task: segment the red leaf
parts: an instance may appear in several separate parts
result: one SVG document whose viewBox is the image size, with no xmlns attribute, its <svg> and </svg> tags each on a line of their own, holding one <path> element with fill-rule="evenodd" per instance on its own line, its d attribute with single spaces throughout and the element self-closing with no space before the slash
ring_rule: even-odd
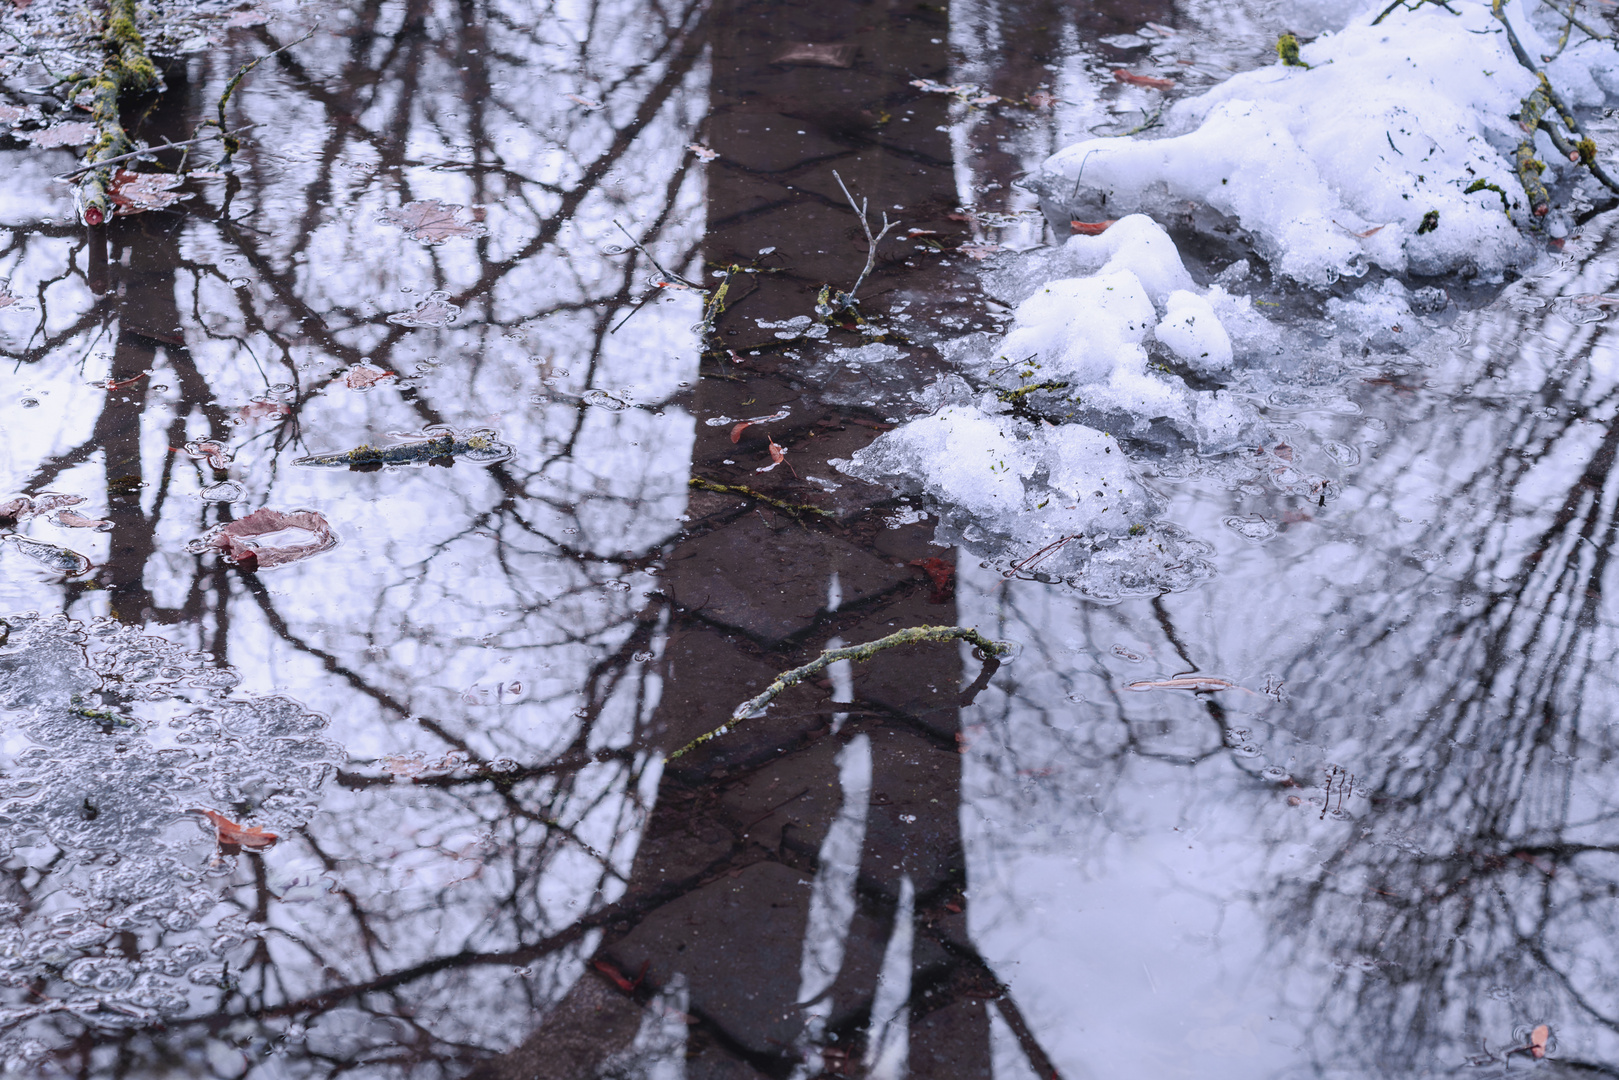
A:
<svg viewBox="0 0 1619 1080">
<path fill-rule="evenodd" d="M 1107 230 L 1115 221 L 1111 220 L 1091 223 L 1074 220 L 1070 220 L 1071 229 L 1074 234 L 1092 236 L 1099 235 Z"/>
<path fill-rule="evenodd" d="M 1529 1048 L 1534 1058 L 1539 1059 L 1544 1058 L 1549 1038 L 1549 1025 L 1542 1024 L 1533 1029 Z"/>
<path fill-rule="evenodd" d="M 1112 73 L 1115 80 L 1122 83 L 1156 89 L 1162 91 L 1174 89 L 1176 84 L 1171 80 L 1163 78 L 1135 74 L 1122 69 L 1117 69 Z"/>
<path fill-rule="evenodd" d="M 771 439 L 769 442 L 769 450 L 774 464 L 780 464 L 784 461 L 785 450 Z"/>
<path fill-rule="evenodd" d="M 476 221 L 476 212 L 472 223 L 460 221 L 459 214 L 464 207 L 458 204 L 448 204 L 436 199 L 406 203 L 398 209 L 388 211 L 379 216 L 378 222 L 402 228 L 410 238 L 428 244 L 440 243 L 453 238 L 487 236 L 488 228 Z"/>
<path fill-rule="evenodd" d="M 214 811 L 202 809 L 195 810 L 208 818 L 216 827 L 217 841 L 221 846 L 232 845 L 252 850 L 265 850 L 274 845 L 279 839 L 278 835 L 256 827 L 245 827 Z"/>
<path fill-rule="evenodd" d="M 730 438 L 732 443 L 735 444 L 739 442 L 742 432 L 754 422 L 751 421 L 742 421 L 733 427 Z"/>
<path fill-rule="evenodd" d="M 637 987 L 637 983 L 631 981 L 609 962 L 600 959 L 592 961 L 592 966 L 607 977 L 621 990 L 627 993 L 633 993 Z"/>
<path fill-rule="evenodd" d="M 934 557 L 913 561 L 909 565 L 922 569 L 931 580 L 933 588 L 928 603 L 939 604 L 948 602 L 950 596 L 952 579 L 955 573 L 955 566 L 945 559 Z"/>
</svg>

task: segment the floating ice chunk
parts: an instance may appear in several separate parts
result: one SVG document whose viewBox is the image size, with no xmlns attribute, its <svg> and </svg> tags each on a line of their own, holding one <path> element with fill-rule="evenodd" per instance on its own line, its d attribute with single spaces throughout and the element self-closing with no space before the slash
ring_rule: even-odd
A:
<svg viewBox="0 0 1619 1080">
<path fill-rule="evenodd" d="M 1176 290 L 1168 295 L 1167 313 L 1156 329 L 1157 340 L 1193 369 L 1203 373 L 1217 372 L 1229 368 L 1233 358 L 1232 343 L 1208 299 L 1186 290 Z"/>
<path fill-rule="evenodd" d="M 1053 211 L 1080 217 L 1096 209 L 1180 213 L 1190 200 L 1237 219 L 1280 273 L 1306 283 L 1323 284 L 1376 263 L 1396 273 L 1478 272 L 1493 275 L 1532 256 L 1532 247 L 1508 218 L 1493 190 L 1464 191 L 1477 179 L 1496 185 L 1522 209 L 1523 200 L 1506 153 L 1522 138 L 1511 118 L 1534 85 L 1533 77 L 1517 63 L 1485 4 L 1468 3 L 1453 11 L 1432 5 L 1397 13 L 1380 26 L 1356 25 L 1303 47 L 1310 69 L 1273 66 L 1241 74 L 1171 109 L 1165 128 L 1170 138 L 1092 138 L 1049 158 L 1035 182 Z M 1588 97 L 1597 89 L 1594 52 L 1561 81 Z M 1531 54 L 1539 40 L 1520 18 L 1514 24 Z"/>
<path fill-rule="evenodd" d="M 1411 306 L 1412 293 L 1397 280 L 1391 278 L 1375 285 L 1362 286 L 1347 300 L 1332 298 L 1325 305 L 1327 316 L 1342 327 L 1351 330 L 1356 336 L 1372 344 L 1386 346 L 1401 342 L 1408 343 L 1423 329 L 1416 319 Z"/>
</svg>

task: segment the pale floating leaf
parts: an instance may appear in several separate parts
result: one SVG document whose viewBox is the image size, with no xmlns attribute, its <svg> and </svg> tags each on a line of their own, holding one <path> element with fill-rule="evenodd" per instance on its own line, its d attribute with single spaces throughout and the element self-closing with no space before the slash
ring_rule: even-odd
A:
<svg viewBox="0 0 1619 1080">
<path fill-rule="evenodd" d="M 441 292 L 433 292 L 409 311 L 396 313 L 387 317 L 387 323 L 414 328 L 441 328 L 455 321 L 461 311 L 460 306 L 448 302 L 448 294 Z"/>
<path fill-rule="evenodd" d="M 384 212 L 378 219 L 381 223 L 401 227 L 410 238 L 429 244 L 437 244 L 453 238 L 480 237 L 488 235 L 488 228 L 478 221 L 463 221 L 459 216 L 464 207 L 458 204 L 448 204 L 436 199 L 408 203 L 397 209 Z"/>
<path fill-rule="evenodd" d="M 20 134 L 39 148 L 55 148 L 85 145 L 93 141 L 96 135 L 95 125 L 89 122 L 71 121 Z"/>
<path fill-rule="evenodd" d="M 178 174 L 154 173 L 138 173 L 118 170 L 107 193 L 117 216 L 128 216 L 169 206 L 193 196 L 173 190 L 185 182 L 185 177 Z"/>
<path fill-rule="evenodd" d="M 348 389 L 358 392 L 366 392 L 380 383 L 397 377 L 396 373 L 367 364 L 362 363 L 350 368 L 341 379 Z"/>
</svg>

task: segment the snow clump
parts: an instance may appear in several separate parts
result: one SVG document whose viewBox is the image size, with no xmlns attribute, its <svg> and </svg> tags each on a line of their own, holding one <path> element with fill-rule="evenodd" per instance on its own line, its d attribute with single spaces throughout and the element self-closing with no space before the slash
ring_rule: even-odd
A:
<svg viewBox="0 0 1619 1080">
<path fill-rule="evenodd" d="M 1513 119 L 1537 79 L 1518 63 L 1487 2 L 1460 0 L 1395 11 L 1374 27 L 1370 10 L 1349 27 L 1303 46 L 1301 56 L 1310 68 L 1274 65 L 1236 75 L 1201 95 L 1177 102 L 1165 117 L 1166 138 L 1096 138 L 1070 146 L 1048 159 L 1034 183 L 1052 213 L 1092 220 L 1125 212 L 1182 214 L 1189 200 L 1236 219 L 1279 273 L 1314 287 L 1365 273 L 1372 263 L 1396 274 L 1470 273 L 1493 279 L 1534 257 L 1535 248 L 1504 211 L 1502 191 L 1520 223 L 1531 216 L 1509 159 L 1524 134 Z M 1619 56 L 1607 41 L 1570 44 L 1547 70 L 1556 88 L 1575 105 L 1602 104 L 1604 87 L 1619 87 Z M 1517 36 L 1532 57 L 1555 51 L 1525 19 L 1522 3 L 1506 6 Z M 1549 183 L 1561 160 L 1540 135 Z"/>
</svg>

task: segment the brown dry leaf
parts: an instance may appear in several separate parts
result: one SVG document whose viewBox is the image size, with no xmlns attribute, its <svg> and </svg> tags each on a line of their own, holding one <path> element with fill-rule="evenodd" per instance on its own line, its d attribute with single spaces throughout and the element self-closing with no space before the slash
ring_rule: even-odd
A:
<svg viewBox="0 0 1619 1080">
<path fill-rule="evenodd" d="M 198 808 L 195 812 L 201 813 L 213 823 L 216 829 L 217 841 L 221 846 L 230 845 L 237 846 L 251 850 L 265 850 L 273 846 L 279 839 L 278 835 L 256 827 L 245 827 L 214 811 Z"/>
<path fill-rule="evenodd" d="M 244 420 L 269 419 L 278 419 L 291 413 L 291 406 L 285 403 L 267 400 L 255 400 L 237 409 L 238 415 Z"/>
<path fill-rule="evenodd" d="M 693 143 L 687 147 L 699 160 L 706 163 L 717 159 L 719 156 L 718 152 L 709 147 L 699 143 Z"/>
<path fill-rule="evenodd" d="M 1113 224 L 1115 220 L 1108 220 L 1094 223 L 1071 220 L 1070 224 L 1072 232 L 1077 235 L 1095 236 L 1104 232 Z"/>
<path fill-rule="evenodd" d="M 32 501 L 32 507 L 27 516 L 40 516 L 65 507 L 75 506 L 86 502 L 85 497 L 71 494 L 45 492 L 35 496 Z"/>
<path fill-rule="evenodd" d="M 464 208 L 458 204 L 447 204 L 435 199 L 407 203 L 396 210 L 387 211 L 378 217 L 380 223 L 401 227 L 410 238 L 429 244 L 437 244 L 453 238 L 488 236 L 488 228 L 477 221 L 461 221 L 459 215 Z"/>
<path fill-rule="evenodd" d="M 204 540 L 204 550 L 211 548 L 219 551 L 229 560 L 261 571 L 301 560 L 334 548 L 338 541 L 323 515 L 311 510 L 278 511 L 264 508 L 212 530 Z"/>
<path fill-rule="evenodd" d="M 1176 85 L 1171 79 L 1136 74 L 1122 69 L 1117 69 L 1112 73 L 1115 80 L 1121 83 L 1165 91 L 1174 89 Z"/>
<path fill-rule="evenodd" d="M 191 194 L 178 192 L 173 190 L 185 182 L 185 177 L 178 174 L 152 173 L 140 173 L 118 170 L 108 191 L 116 216 L 128 216 L 169 206 L 176 202 L 191 198 Z"/>
<path fill-rule="evenodd" d="M 771 62 L 773 63 L 850 69 L 858 52 L 858 44 L 828 44 L 796 43 L 789 46 Z"/>
<path fill-rule="evenodd" d="M 91 518 L 69 509 L 61 511 L 52 519 L 52 523 L 60 527 L 69 528 L 93 528 L 101 532 L 111 531 L 114 526 L 111 521 Z"/>
<path fill-rule="evenodd" d="M 743 430 L 752 425 L 752 421 L 742 421 L 734 426 L 731 432 L 730 439 L 733 444 L 738 444 Z"/>
<path fill-rule="evenodd" d="M 95 125 L 89 122 L 71 121 L 21 134 L 39 148 L 54 148 L 85 145 L 94 140 L 96 132 Z"/>
<path fill-rule="evenodd" d="M 4 103 L 0 103 L 0 123 L 13 124 L 29 114 L 29 110 L 22 107 Z"/>
<path fill-rule="evenodd" d="M 1545 1057 L 1550 1032 L 1549 1025 L 1541 1024 L 1532 1030 L 1529 1048 L 1534 1058 L 1540 1059 Z"/>
<path fill-rule="evenodd" d="M 359 364 L 348 370 L 342 378 L 343 383 L 348 389 L 360 392 L 366 392 L 383 381 L 397 377 L 397 373 L 366 364 Z"/>
<path fill-rule="evenodd" d="M 997 244 L 984 242 L 970 242 L 960 245 L 959 250 L 974 260 L 982 260 L 1001 250 L 1001 246 Z"/>
</svg>

